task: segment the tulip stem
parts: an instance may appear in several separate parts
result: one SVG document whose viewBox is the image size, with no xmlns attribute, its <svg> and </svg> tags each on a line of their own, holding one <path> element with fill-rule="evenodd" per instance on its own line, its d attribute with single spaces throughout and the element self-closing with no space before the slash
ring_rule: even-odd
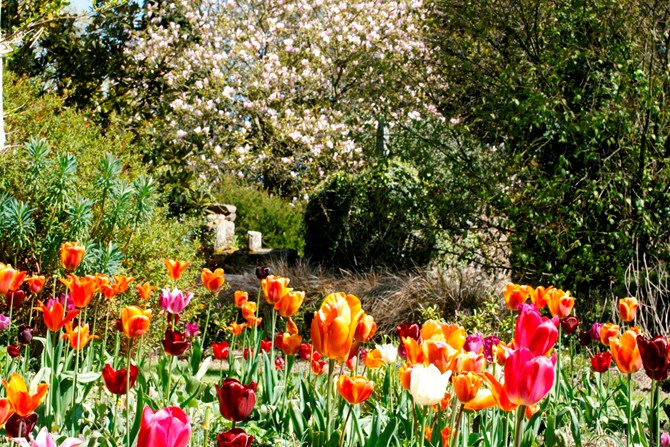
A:
<svg viewBox="0 0 670 447">
<path fill-rule="evenodd" d="M 632 418 L 631 405 L 632 396 L 631 385 L 631 378 L 632 374 L 630 372 L 627 376 L 627 395 L 628 399 L 627 406 L 627 447 L 631 447 Z"/>
<path fill-rule="evenodd" d="M 167 374 L 168 372 L 168 379 L 166 393 L 166 406 L 169 406 L 170 397 L 170 393 L 172 378 L 173 364 L 174 356 L 170 355 L 170 359 Z"/>
<path fill-rule="evenodd" d="M 331 398 L 331 391 L 334 372 L 335 366 L 335 360 L 329 358 L 329 368 L 327 380 L 326 391 L 326 409 L 325 414 L 328 415 L 330 414 Z M 330 434 L 330 429 L 331 425 L 330 422 L 332 418 L 331 417 L 327 417 L 326 435 L 329 436 Z"/>
<path fill-rule="evenodd" d="M 126 385 L 126 433 L 127 447 L 131 447 L 131 435 L 130 412 L 130 382 L 131 360 L 132 348 L 133 342 L 133 338 L 129 338 L 129 344 L 127 356 L 127 362 Z"/>
<path fill-rule="evenodd" d="M 462 417 L 464 409 L 464 404 L 461 403 L 456 418 L 455 422 L 452 426 L 453 432 L 453 440 L 449 445 L 453 447 L 457 446 L 460 429 L 461 425 Z"/>
<path fill-rule="evenodd" d="M 77 435 L 75 429 L 76 420 L 75 415 L 76 400 L 77 392 L 78 371 L 79 367 L 79 349 L 74 349 L 75 359 L 74 377 L 72 391 L 72 423 L 71 428 L 73 437 Z M 77 336 L 77 348 L 79 348 L 81 343 L 80 338 L 81 333 L 82 332 L 78 331 Z M 81 327 L 78 328 L 81 329 Z"/>
<path fill-rule="evenodd" d="M 651 393 L 651 423 L 650 430 L 651 438 L 650 447 L 660 447 L 660 430 L 659 403 L 660 385 L 657 380 L 652 380 Z"/>
<path fill-rule="evenodd" d="M 349 418 L 352 412 L 353 406 L 354 405 L 349 405 L 349 410 L 345 418 L 345 420 L 343 426 L 338 445 L 338 447 L 341 447 L 343 442 L 344 436 Z"/>
<path fill-rule="evenodd" d="M 200 349 L 201 353 L 203 351 L 203 347 L 205 343 L 205 338 L 207 334 L 207 331 L 209 323 L 211 310 L 211 302 L 209 299 L 208 301 L 206 319 L 205 325 L 203 329 L 203 333 L 200 342 Z M 215 291 L 214 295 L 218 298 L 218 295 Z"/>
<path fill-rule="evenodd" d="M 522 438 L 523 422 L 525 410 L 526 406 L 520 405 L 517 409 L 516 419 L 515 436 L 514 447 L 521 447 Z"/>
</svg>

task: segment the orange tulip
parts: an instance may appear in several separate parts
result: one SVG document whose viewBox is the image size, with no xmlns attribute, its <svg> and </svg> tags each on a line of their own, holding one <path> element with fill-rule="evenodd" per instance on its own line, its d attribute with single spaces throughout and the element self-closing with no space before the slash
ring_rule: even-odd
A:
<svg viewBox="0 0 670 447">
<path fill-rule="evenodd" d="M 574 298 L 570 296 L 569 291 L 565 292 L 559 289 L 552 289 L 547 292 L 547 302 L 549 310 L 552 316 L 556 316 L 561 320 L 567 318 L 570 314 L 574 306 Z"/>
<path fill-rule="evenodd" d="M 136 289 L 140 296 L 142 300 L 149 300 L 153 291 L 158 289 L 159 288 L 155 286 L 151 286 L 150 282 L 144 282 L 143 284 L 139 285 L 136 286 Z"/>
<path fill-rule="evenodd" d="M 367 368 L 374 369 L 379 368 L 385 364 L 382 358 L 380 349 L 375 349 L 367 352 L 364 358 L 364 364 Z"/>
<path fill-rule="evenodd" d="M 42 289 L 45 283 L 45 277 L 43 276 L 35 276 L 24 279 L 26 283 L 27 282 L 30 290 L 34 293 L 39 293 Z"/>
<path fill-rule="evenodd" d="M 234 302 L 235 306 L 239 308 L 240 307 L 248 300 L 248 293 L 245 291 L 243 291 L 238 290 L 234 292 Z"/>
<path fill-rule="evenodd" d="M 99 273 L 97 273 L 93 276 L 95 277 L 96 285 L 96 292 L 103 291 L 105 288 L 110 286 L 111 284 L 110 278 L 107 275 Z"/>
<path fill-rule="evenodd" d="M 62 244 L 60 252 L 61 262 L 64 268 L 68 270 L 75 270 L 79 266 L 83 259 L 85 254 L 85 248 L 76 242 L 67 242 Z"/>
<path fill-rule="evenodd" d="M 633 297 L 629 297 L 627 298 L 623 298 L 619 300 L 619 314 L 622 321 L 627 322 L 631 322 L 635 320 L 639 304 L 637 299 Z"/>
<path fill-rule="evenodd" d="M 441 437 L 442 445 L 442 447 L 449 447 L 449 444 L 451 436 L 451 428 L 449 427 L 444 427 L 440 433 Z"/>
<path fill-rule="evenodd" d="M 619 326 L 612 323 L 604 323 L 600 330 L 600 340 L 603 345 L 609 346 L 611 338 L 619 336 Z"/>
<path fill-rule="evenodd" d="M 477 411 L 491 408 L 497 405 L 496 401 L 490 389 L 480 388 L 475 397 L 470 401 L 464 405 L 464 409 L 472 411 Z"/>
<path fill-rule="evenodd" d="M 353 405 L 361 403 L 368 399 L 372 394 L 374 390 L 374 383 L 363 376 L 350 377 L 345 375 L 340 375 L 337 382 L 337 389 L 344 399 L 349 403 Z"/>
<path fill-rule="evenodd" d="M 274 305 L 274 309 L 282 316 L 286 318 L 293 316 L 296 313 L 303 302 L 305 297 L 305 292 L 299 291 L 292 291 L 292 290 L 282 296 Z"/>
<path fill-rule="evenodd" d="M 80 308 L 86 307 L 90 303 L 94 293 L 95 293 L 97 286 L 97 282 L 95 277 L 88 275 L 79 279 L 75 274 L 69 274 L 66 280 L 59 278 L 60 281 L 67 286 L 70 292 L 70 295 L 74 303 L 75 307 Z"/>
<path fill-rule="evenodd" d="M 6 398 L 0 398 L 0 427 L 5 425 L 8 419 L 14 414 L 14 410 L 10 401 Z"/>
<path fill-rule="evenodd" d="M 164 259 L 163 260 L 168 272 L 168 276 L 173 280 L 177 280 L 181 275 L 186 268 L 190 265 L 190 262 L 184 262 L 176 260 Z"/>
<path fill-rule="evenodd" d="M 470 402 L 477 396 L 482 384 L 482 380 L 479 374 L 469 371 L 464 373 L 458 374 L 452 377 L 452 381 L 455 393 L 460 402 L 464 404 Z"/>
<path fill-rule="evenodd" d="M 207 268 L 204 268 L 201 273 L 201 278 L 203 285 L 207 290 L 211 292 L 215 292 L 219 290 L 223 285 L 225 281 L 224 276 L 224 269 L 218 268 L 213 272 Z"/>
<path fill-rule="evenodd" d="M 288 289 L 289 279 L 277 276 L 270 275 L 261 281 L 261 285 L 266 301 L 273 306 L 285 296 L 290 290 Z"/>
<path fill-rule="evenodd" d="M 506 285 L 503 291 L 504 300 L 507 306 L 510 310 L 516 311 L 519 305 L 523 304 L 529 299 L 531 287 L 524 285 L 519 285 L 511 283 Z"/>
<path fill-rule="evenodd" d="M 65 323 L 66 334 L 63 334 L 61 338 L 68 340 L 72 348 L 76 350 L 81 350 L 93 339 L 99 338 L 100 337 L 90 335 L 89 326 L 88 324 L 80 325 L 73 327 L 73 322 L 72 321 Z"/>
<path fill-rule="evenodd" d="M 485 372 L 483 374 L 483 379 L 487 384 L 491 392 L 496 404 L 501 410 L 509 412 L 517 408 L 518 405 L 510 401 L 509 397 L 505 388 L 491 373 Z"/>
<path fill-rule="evenodd" d="M 150 329 L 151 315 L 151 310 L 144 310 L 136 306 L 128 306 L 123 308 L 121 314 L 121 320 L 124 334 L 130 338 L 138 338 L 145 334 Z"/>
<path fill-rule="evenodd" d="M 422 325 L 421 332 L 421 340 L 429 340 L 444 341 L 455 349 L 462 349 L 465 344 L 467 335 L 465 329 L 461 326 L 455 324 L 451 325 L 433 320 L 428 320 Z"/>
<path fill-rule="evenodd" d="M 625 331 L 620 338 L 614 337 L 610 339 L 610 347 L 613 359 L 621 372 L 627 374 L 631 374 L 637 372 L 642 366 L 642 360 L 637 343 L 637 336 L 639 333 L 636 328 Z"/>
<path fill-rule="evenodd" d="M 257 309 L 257 306 L 255 302 L 247 301 L 241 306 L 241 310 L 243 318 L 247 319 L 251 317 L 255 317 Z"/>
<path fill-rule="evenodd" d="M 548 289 L 543 286 L 538 286 L 531 294 L 531 300 L 537 309 L 543 309 L 548 303 L 548 293 L 555 288 L 551 285 Z"/>
<path fill-rule="evenodd" d="M 5 295 L 9 292 L 17 290 L 22 284 L 25 279 L 26 275 L 26 271 L 19 271 L 13 268 L 8 264 L 6 265 L 0 262 L 0 295 Z"/>
<path fill-rule="evenodd" d="M 234 333 L 232 334 L 237 336 L 241 334 L 243 330 L 247 327 L 246 323 L 239 324 L 235 322 L 231 322 L 227 329 Z"/>
<path fill-rule="evenodd" d="M 38 307 L 34 308 L 34 309 L 43 313 L 43 317 L 45 324 L 50 331 L 55 332 L 60 331 L 65 324 L 73 320 L 78 314 L 80 310 L 70 310 L 65 315 L 63 304 L 57 301 L 50 308 L 41 302 L 43 301 L 38 301 Z"/>
<path fill-rule="evenodd" d="M 455 371 L 459 373 L 467 371 L 471 371 L 477 373 L 481 373 L 484 369 L 486 365 L 486 361 L 485 357 L 483 353 L 478 353 L 467 351 L 469 352 L 462 352 L 455 360 L 455 365 L 454 367 Z"/>
<path fill-rule="evenodd" d="M 354 334 L 354 340 L 359 341 L 365 343 L 371 340 L 375 333 L 377 329 L 377 325 L 372 316 L 367 314 L 363 313 L 357 325 L 356 330 Z"/>
<path fill-rule="evenodd" d="M 111 299 L 115 297 L 117 293 L 117 289 L 113 286 L 109 285 L 104 285 L 101 290 L 106 299 Z"/>
<path fill-rule="evenodd" d="M 287 328 L 286 332 L 287 332 L 292 335 L 295 335 L 299 333 L 298 328 L 294 321 L 290 318 L 289 317 L 286 324 Z"/>
<path fill-rule="evenodd" d="M 279 348 L 287 355 L 295 355 L 299 351 L 302 340 L 302 336 L 298 335 L 299 334 L 292 335 L 287 332 L 279 335 L 280 339 Z"/>
<path fill-rule="evenodd" d="M 259 318 L 252 316 L 251 316 L 245 320 L 248 328 L 254 328 L 259 327 L 263 320 L 263 318 Z"/>
<path fill-rule="evenodd" d="M 425 357 L 423 348 L 427 346 L 428 341 L 424 342 L 421 346 L 415 339 L 408 337 L 403 337 L 402 342 L 406 351 L 406 356 L 409 363 L 414 364 L 423 364 Z"/>
<path fill-rule="evenodd" d="M 127 291 L 129 284 L 136 279 L 133 277 L 118 275 L 114 275 L 114 287 L 117 293 L 124 293 Z"/>
<path fill-rule="evenodd" d="M 411 379 L 411 372 L 413 367 L 411 363 L 404 363 L 400 368 L 398 372 L 399 377 L 401 385 L 405 390 L 410 391 Z"/>
<path fill-rule="evenodd" d="M 314 349 L 330 359 L 347 361 L 353 342 L 354 334 L 360 319 L 363 313 L 360 301 L 357 297 L 340 292 L 329 294 L 325 299 L 319 310 L 315 315 L 311 327 L 311 333 Z"/>
<path fill-rule="evenodd" d="M 442 374 L 452 369 L 460 351 L 455 349 L 444 341 L 437 341 L 428 339 L 422 343 L 422 348 L 425 360 L 427 362 L 434 365 Z M 408 349 L 408 359 L 410 358 Z"/>
<path fill-rule="evenodd" d="M 29 391 L 23 378 L 17 374 L 11 374 L 9 382 L 3 379 L 3 384 L 6 389 L 7 400 L 9 401 L 15 413 L 24 418 L 34 412 L 41 403 L 48 390 L 49 386 L 44 383 L 39 384 L 34 392 Z"/>
</svg>

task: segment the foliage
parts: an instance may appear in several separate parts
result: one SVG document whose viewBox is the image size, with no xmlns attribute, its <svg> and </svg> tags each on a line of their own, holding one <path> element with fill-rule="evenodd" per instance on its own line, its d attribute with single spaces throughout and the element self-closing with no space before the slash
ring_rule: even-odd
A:
<svg viewBox="0 0 670 447">
<path fill-rule="evenodd" d="M 222 176 L 219 181 L 219 192 L 215 193 L 214 197 L 217 202 L 233 204 L 237 207 L 235 225 L 237 237 L 245 241 L 248 231 L 260 231 L 263 236 L 263 245 L 269 247 L 294 249 L 302 252 L 304 244 L 303 233 L 303 205 L 302 201 L 289 202 L 254 185 L 247 185 L 233 178 Z"/>
<path fill-rule="evenodd" d="M 424 264 L 431 259 L 436 235 L 430 231 L 431 210 L 422 206 L 425 192 L 415 170 L 405 164 L 391 160 L 388 164 L 380 163 L 358 175 L 342 173 L 334 175 L 321 186 L 311 198 L 305 213 L 306 238 L 305 252 L 312 260 L 338 266 L 364 268 L 375 266 L 394 266 L 402 269 Z"/>
</svg>

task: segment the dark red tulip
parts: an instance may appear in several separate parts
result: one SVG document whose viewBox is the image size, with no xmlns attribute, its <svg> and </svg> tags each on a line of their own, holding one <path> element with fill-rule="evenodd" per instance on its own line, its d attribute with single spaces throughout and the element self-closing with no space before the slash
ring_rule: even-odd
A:
<svg viewBox="0 0 670 447">
<path fill-rule="evenodd" d="M 576 333 L 579 325 L 581 324 L 576 317 L 571 315 L 562 320 L 561 319 L 561 324 L 563 332 L 568 335 L 572 335 Z"/>
<path fill-rule="evenodd" d="M 396 327 L 396 333 L 400 340 L 407 337 L 411 338 L 418 341 L 420 334 L 420 327 L 415 323 L 402 323 Z"/>
<path fill-rule="evenodd" d="M 7 293 L 6 298 L 6 305 L 15 309 L 19 308 L 22 304 L 26 297 L 26 293 L 21 289 L 15 291 Z"/>
<path fill-rule="evenodd" d="M 591 359 L 591 363 L 593 371 L 600 373 L 607 372 L 611 365 L 612 359 L 612 354 L 609 352 L 605 352 L 594 355 Z"/>
<path fill-rule="evenodd" d="M 217 438 L 217 447 L 250 447 L 254 441 L 254 437 L 248 434 L 243 430 L 239 428 L 234 428 L 226 432 L 219 434 Z"/>
<path fill-rule="evenodd" d="M 578 338 L 579 344 L 585 347 L 590 345 L 592 341 L 592 337 L 590 329 L 579 333 Z"/>
<path fill-rule="evenodd" d="M 265 266 L 258 266 L 255 271 L 256 275 L 259 280 L 262 280 L 266 278 L 270 275 L 271 271 L 269 267 Z"/>
<path fill-rule="evenodd" d="M 219 402 L 220 411 L 222 416 L 227 419 L 236 422 L 240 422 L 249 417 L 256 403 L 256 392 L 257 386 L 255 382 L 251 382 L 247 385 L 244 385 L 234 378 L 228 378 L 223 381 L 221 385 L 215 385 Z"/>
<path fill-rule="evenodd" d="M 15 358 L 19 356 L 20 354 L 20 350 L 21 350 L 20 346 L 16 345 L 8 345 L 7 348 L 8 355 L 13 358 Z"/>
<path fill-rule="evenodd" d="M 215 359 L 218 360 L 227 359 L 229 356 L 229 343 L 225 340 L 217 343 L 212 344 L 213 354 Z"/>
<path fill-rule="evenodd" d="M 127 385 L 127 368 L 118 370 L 114 370 L 110 364 L 106 364 L 102 371 L 102 376 L 107 388 L 111 393 L 119 395 L 125 395 L 127 391 L 126 387 Z M 138 372 L 138 368 L 134 365 L 131 364 L 130 371 L 130 388 L 132 388 L 137 380 Z"/>
<path fill-rule="evenodd" d="M 303 343 L 302 345 L 301 343 L 299 350 L 299 354 L 301 359 L 307 361 L 311 360 L 311 356 L 312 346 L 309 344 Z"/>
<path fill-rule="evenodd" d="M 124 332 L 123 323 L 121 318 L 117 319 L 115 325 L 115 329 L 119 332 L 123 334 Z"/>
<path fill-rule="evenodd" d="M 266 352 L 270 352 L 272 348 L 272 342 L 269 340 L 264 340 L 261 340 L 260 345 L 261 351 Z"/>
<path fill-rule="evenodd" d="M 27 438 L 32 432 L 38 420 L 38 416 L 35 412 L 23 417 L 15 413 L 6 421 L 5 428 L 7 436 L 11 438 Z"/>
<path fill-rule="evenodd" d="M 25 324 L 21 324 L 18 329 L 18 339 L 19 343 L 24 344 L 28 344 L 32 341 L 33 335 L 33 329 L 29 327 Z"/>
<path fill-rule="evenodd" d="M 165 333 L 165 338 L 161 342 L 163 346 L 165 351 L 168 355 L 177 356 L 182 355 L 185 351 L 189 347 L 191 343 L 187 339 L 185 333 L 177 331 L 173 331 L 172 329 L 168 328 Z"/>
<path fill-rule="evenodd" d="M 274 340 L 274 347 L 279 350 L 281 350 L 282 345 L 283 341 L 283 337 L 284 333 L 281 332 L 277 334 Z"/>
<path fill-rule="evenodd" d="M 643 366 L 647 375 L 654 380 L 663 380 L 667 379 L 670 372 L 670 365 L 669 354 L 670 346 L 667 339 L 661 336 L 657 336 L 650 340 L 641 335 L 637 335 L 637 343 L 642 360 Z"/>
</svg>

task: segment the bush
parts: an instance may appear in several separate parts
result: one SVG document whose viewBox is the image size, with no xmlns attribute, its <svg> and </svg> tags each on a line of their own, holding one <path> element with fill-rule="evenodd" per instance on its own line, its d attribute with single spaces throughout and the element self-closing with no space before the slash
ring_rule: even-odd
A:
<svg viewBox="0 0 670 447">
<path fill-rule="evenodd" d="M 306 229 L 305 252 L 312 260 L 340 267 L 365 268 L 377 266 L 391 266 L 403 269 L 427 263 L 433 257 L 436 235 L 432 230 L 430 209 L 423 206 L 425 199 L 422 184 L 415 170 L 409 166 L 397 161 L 377 164 L 359 175 L 344 173 L 335 174 L 320 187 L 311 198 L 305 213 L 305 225 Z"/>
<path fill-rule="evenodd" d="M 237 208 L 236 227 L 236 234 L 240 240 L 246 240 L 248 231 L 260 231 L 263 235 L 263 244 L 269 247 L 294 249 L 302 252 L 304 247 L 303 230 L 303 208 L 300 202 L 291 203 L 256 187 L 242 184 L 233 178 L 225 177 L 220 182 L 220 192 L 216 196 L 216 200 L 222 203 L 234 204 Z"/>
</svg>

